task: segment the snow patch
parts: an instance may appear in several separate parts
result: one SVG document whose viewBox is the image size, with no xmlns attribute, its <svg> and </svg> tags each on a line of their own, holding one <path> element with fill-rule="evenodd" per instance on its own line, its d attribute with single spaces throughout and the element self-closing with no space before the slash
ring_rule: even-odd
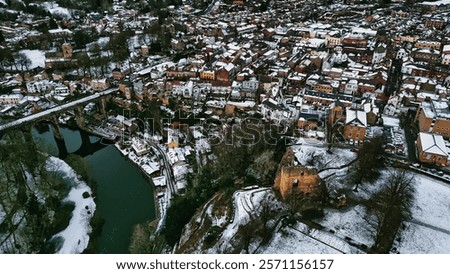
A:
<svg viewBox="0 0 450 274">
<path fill-rule="evenodd" d="M 247 224 L 254 216 L 258 214 L 258 207 L 261 203 L 264 198 L 269 193 L 270 189 L 266 188 L 256 188 L 258 189 L 236 191 L 233 195 L 234 215 L 230 223 L 223 232 L 219 240 L 217 241 L 218 245 L 213 248 L 214 249 L 208 251 L 208 253 L 222 253 L 229 248 L 230 242 L 239 230 L 239 226 Z"/>
<path fill-rule="evenodd" d="M 291 147 L 295 155 L 296 161 L 301 165 L 307 165 L 314 156 L 315 160 L 313 166 L 317 167 L 320 169 L 324 168 L 341 167 L 347 164 L 356 158 L 356 153 L 353 152 L 347 149 L 341 149 L 337 148 L 333 149 L 332 154 L 328 153 L 326 147 L 319 147 L 321 146 L 302 144 L 304 145 L 296 145 Z"/>
<path fill-rule="evenodd" d="M 401 235 L 401 242 L 396 242 L 396 247 L 393 252 L 397 251 L 401 253 L 412 254 L 450 254 L 450 237 L 448 234 L 438 231 L 433 230 L 429 228 L 415 224 L 407 223 L 405 229 Z"/>
<path fill-rule="evenodd" d="M 60 7 L 59 4 L 58 4 L 54 2 L 45 2 L 41 5 L 46 9 L 53 15 L 58 15 L 67 18 L 71 18 L 71 15 L 68 9 L 66 8 Z"/>
<path fill-rule="evenodd" d="M 431 2 L 424 2 L 420 4 L 425 5 L 433 5 L 431 6 L 437 5 L 435 6 L 442 5 L 446 5 L 450 4 L 450 0 L 439 0 L 441 1 Z"/>
<path fill-rule="evenodd" d="M 90 221 L 96 209 L 96 205 L 92 196 L 92 192 L 89 186 L 84 181 L 80 180 L 74 170 L 65 162 L 55 157 L 50 157 L 47 161 L 47 169 L 64 174 L 63 175 L 64 179 L 71 183 L 72 187 L 68 195 L 63 202 L 74 203 L 75 207 L 72 213 L 72 217 L 68 226 L 66 229 L 54 235 L 53 239 L 57 239 L 59 238 L 63 240 L 61 248 L 56 252 L 62 254 L 71 254 L 82 253 L 87 248 L 89 241 L 89 234 L 92 229 L 90 225 Z M 89 193 L 89 198 L 83 198 L 83 193 Z"/>
<path fill-rule="evenodd" d="M 354 240 L 367 246 L 373 245 L 373 238 L 369 229 L 367 221 L 364 218 L 366 214 L 366 210 L 365 207 L 361 205 L 356 206 L 345 210 L 329 209 L 325 209 L 325 217 L 319 221 L 320 224 L 328 228 L 333 230 L 336 235 L 341 236 L 341 238 L 350 237 Z"/>
<path fill-rule="evenodd" d="M 38 50 L 21 50 L 20 53 L 22 53 L 26 55 L 31 61 L 31 66 L 30 64 L 29 69 L 33 69 L 37 67 L 45 68 L 45 55 L 44 51 Z"/>
<path fill-rule="evenodd" d="M 450 195 L 450 186 L 442 183 L 436 180 L 426 176 L 414 173 L 414 177 L 416 180 L 414 203 L 412 210 L 412 220 L 405 223 L 405 229 L 399 233 L 398 241 L 395 243 L 393 252 L 397 252 L 411 254 L 446 254 L 450 253 L 450 216 L 447 211 L 450 207 L 450 201 L 448 198 Z"/>
<path fill-rule="evenodd" d="M 261 253 L 266 254 L 339 254 L 340 252 L 317 241 L 307 236 L 296 230 L 289 227 L 287 227 L 278 233 L 275 233 L 272 240 L 265 249 L 261 250 Z"/>
<path fill-rule="evenodd" d="M 427 176 L 417 174 L 413 173 L 416 180 L 416 187 L 415 204 L 413 208 L 413 218 L 419 221 L 434 225 L 450 231 L 450 216 L 449 212 L 450 204 L 450 188 L 449 186 Z"/>
</svg>

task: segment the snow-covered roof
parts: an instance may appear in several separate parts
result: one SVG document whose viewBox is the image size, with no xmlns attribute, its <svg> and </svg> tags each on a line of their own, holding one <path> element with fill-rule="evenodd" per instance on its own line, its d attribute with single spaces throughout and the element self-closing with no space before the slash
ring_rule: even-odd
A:
<svg viewBox="0 0 450 274">
<path fill-rule="evenodd" d="M 450 4 L 450 0 L 442 0 L 433 2 L 429 1 L 420 3 L 418 4 L 425 5 L 431 5 L 433 6 L 446 5 Z"/>
<path fill-rule="evenodd" d="M 419 132 L 419 138 L 423 152 L 439 155 L 443 156 L 448 157 L 448 156 L 444 140 L 442 136 L 434 134 L 426 133 L 421 132 L 420 134 Z"/>
<path fill-rule="evenodd" d="M 158 187 L 159 186 L 166 186 L 166 180 L 165 176 L 158 176 L 160 177 L 156 177 L 152 178 L 152 179 L 154 186 Z"/>
<path fill-rule="evenodd" d="M 363 126 L 366 127 L 367 125 L 366 113 L 363 111 L 357 110 L 347 109 L 346 122 L 346 124 L 358 124 Z"/>
<path fill-rule="evenodd" d="M 443 50 L 443 52 L 450 52 L 450 44 L 448 45 L 444 45 Z"/>
</svg>

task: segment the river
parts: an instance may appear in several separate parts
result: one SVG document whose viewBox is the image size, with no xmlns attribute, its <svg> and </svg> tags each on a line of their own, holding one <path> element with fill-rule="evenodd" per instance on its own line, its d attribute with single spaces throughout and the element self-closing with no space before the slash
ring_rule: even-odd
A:
<svg viewBox="0 0 450 274">
<path fill-rule="evenodd" d="M 84 158 L 88 167 L 88 176 L 96 182 L 97 210 L 100 215 L 105 221 L 100 235 L 94 239 L 95 248 L 100 253 L 107 253 L 118 254 L 129 253 L 128 249 L 133 229 L 136 224 L 155 219 L 155 209 L 153 189 L 152 185 L 142 174 L 139 168 L 125 158 L 113 145 L 108 145 Z M 61 128 L 61 132 L 64 137 L 68 153 L 77 151 L 81 144 L 82 140 L 79 132 L 65 128 Z M 51 131 L 47 131 L 39 133 L 34 129 L 33 134 L 35 138 L 41 146 L 50 151 L 57 152 L 57 146 Z M 100 140 L 95 136 L 89 136 L 90 141 L 93 142 Z"/>
</svg>

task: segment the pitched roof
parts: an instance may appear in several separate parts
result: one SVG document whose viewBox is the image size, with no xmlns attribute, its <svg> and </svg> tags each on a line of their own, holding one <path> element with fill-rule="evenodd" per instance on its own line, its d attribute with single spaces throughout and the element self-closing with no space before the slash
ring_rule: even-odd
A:
<svg viewBox="0 0 450 274">
<path fill-rule="evenodd" d="M 440 135 L 425 133 L 421 132 L 420 134 L 419 132 L 419 138 L 423 152 L 439 155 L 441 155 L 447 157 L 448 155 L 446 151 L 446 148 L 444 140 L 442 136 Z"/>
<path fill-rule="evenodd" d="M 350 124 L 359 125 L 366 127 L 367 127 L 367 117 L 365 112 L 363 111 L 357 110 L 347 109 L 346 118 L 346 124 Z"/>
</svg>

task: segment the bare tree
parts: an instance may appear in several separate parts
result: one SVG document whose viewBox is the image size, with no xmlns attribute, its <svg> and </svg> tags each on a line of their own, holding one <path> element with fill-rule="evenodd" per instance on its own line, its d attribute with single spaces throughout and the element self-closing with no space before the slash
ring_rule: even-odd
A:
<svg viewBox="0 0 450 274">
<path fill-rule="evenodd" d="M 410 209 L 413 203 L 414 187 L 414 178 L 412 174 L 408 174 L 406 170 L 400 170 L 396 169 L 391 171 L 385 186 L 372 198 L 370 205 L 369 211 L 371 215 L 366 218 L 372 228 L 374 236 L 374 245 L 372 248 L 373 252 L 378 253 L 388 253 L 397 232 L 402 222 L 409 219 L 411 215 Z"/>
<path fill-rule="evenodd" d="M 250 253 L 250 244 L 257 239 L 260 235 L 262 224 L 260 220 L 258 219 L 252 219 L 254 220 L 250 220 L 247 224 L 239 226 L 238 233 L 236 234 L 237 238 L 241 241 L 239 246 L 248 254 Z"/>
<path fill-rule="evenodd" d="M 289 211 L 292 216 L 293 217 L 296 213 L 300 213 L 302 207 L 305 202 L 306 198 L 304 193 L 298 190 L 300 189 L 297 188 L 292 188 L 287 194 L 285 198 L 285 201 L 289 209 Z"/>
<path fill-rule="evenodd" d="M 32 63 L 30 59 L 27 55 L 23 53 L 19 53 L 17 60 L 21 67 L 21 71 L 24 72 L 26 70 L 28 70 L 31 64 Z"/>
<path fill-rule="evenodd" d="M 357 157 L 355 172 L 356 170 L 355 186 L 354 191 L 358 191 L 359 185 L 365 180 L 370 180 L 375 178 L 378 174 L 378 169 L 382 163 L 382 159 L 381 157 L 383 153 L 383 141 L 382 137 L 375 137 L 368 142 L 364 143 L 358 152 L 358 159 Z"/>
</svg>

